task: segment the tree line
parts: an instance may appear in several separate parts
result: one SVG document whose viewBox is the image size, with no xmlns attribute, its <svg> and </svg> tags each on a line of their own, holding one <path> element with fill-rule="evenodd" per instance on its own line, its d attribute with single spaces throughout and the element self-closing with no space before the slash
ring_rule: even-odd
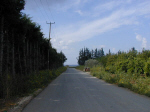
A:
<svg viewBox="0 0 150 112">
<path fill-rule="evenodd" d="M 146 50 L 144 49 L 140 52 L 138 52 L 134 47 L 127 51 L 128 52 L 120 51 L 120 50 L 116 53 L 112 53 L 111 54 L 110 49 L 108 53 L 104 55 L 103 49 L 98 50 L 99 52 L 100 53 L 95 53 L 97 52 L 96 48 L 94 54 L 93 51 L 87 53 L 88 50 L 89 52 L 88 48 L 81 49 L 79 52 L 79 56 L 78 61 L 79 65 L 85 65 L 86 60 L 89 60 L 88 63 L 91 62 L 91 63 L 95 61 L 91 61 L 90 59 L 94 59 L 98 61 L 99 62 L 98 66 L 103 66 L 105 70 L 106 71 L 111 73 L 114 74 L 119 72 L 119 73 L 123 72 L 129 74 L 139 76 L 143 75 L 144 76 L 150 76 L 150 50 Z M 101 55 L 95 55 L 96 54 L 103 54 Z M 93 53 L 94 55 L 92 55 Z"/>
<path fill-rule="evenodd" d="M 132 48 L 131 48 L 128 52 L 118 51 L 118 53 L 114 54 L 110 54 L 103 57 L 101 58 L 96 59 L 101 63 L 102 63 L 105 68 L 105 70 L 111 73 L 124 72 L 129 74 L 133 74 L 138 76 L 141 75 L 150 76 L 150 50 L 147 50 L 143 49 L 142 52 L 138 52 L 134 47 Z"/>
<path fill-rule="evenodd" d="M 91 59 L 95 59 L 101 57 L 102 57 L 104 56 L 104 52 L 103 48 L 99 49 L 96 48 L 94 51 L 92 48 L 91 52 L 88 48 L 83 48 L 79 51 L 79 55 L 77 59 L 78 60 L 78 64 L 80 65 L 84 65 L 85 61 Z"/>
<path fill-rule="evenodd" d="M 51 44 L 49 39 L 45 38 L 43 32 L 41 32 L 41 27 L 37 23 L 33 22 L 29 16 L 21 12 L 24 8 L 25 4 L 25 0 L 1 0 L 0 3 L 0 97 L 3 98 L 8 98 L 12 96 L 16 95 L 20 93 L 24 93 L 26 90 L 25 84 L 27 80 L 27 76 L 32 73 L 34 72 L 38 72 L 40 70 L 51 69 L 55 69 L 61 66 L 63 66 L 63 64 L 67 59 L 64 54 L 63 52 L 58 53 L 56 49 L 53 48 Z"/>
<path fill-rule="evenodd" d="M 148 96 L 150 97 L 150 50 L 147 50 L 143 49 L 142 51 L 138 52 L 135 48 L 131 48 L 130 50 L 126 52 L 120 51 L 117 53 L 110 53 L 100 58 L 95 59 L 91 59 L 85 62 L 85 66 L 91 67 L 91 75 L 92 75 L 100 79 L 102 79 L 106 81 L 107 82 L 118 85 L 120 87 L 124 87 L 129 89 L 137 93 Z M 85 67 L 84 66 L 80 66 L 83 67 Z M 95 66 L 90 66 L 93 65 Z"/>
</svg>

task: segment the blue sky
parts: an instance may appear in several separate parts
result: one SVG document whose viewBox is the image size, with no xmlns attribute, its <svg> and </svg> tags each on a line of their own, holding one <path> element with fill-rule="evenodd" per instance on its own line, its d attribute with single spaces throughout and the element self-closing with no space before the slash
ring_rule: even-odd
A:
<svg viewBox="0 0 150 112">
<path fill-rule="evenodd" d="M 22 10 L 31 17 L 33 21 L 41 25 L 42 31 L 45 35 L 45 39 L 49 37 L 49 25 L 45 22 L 56 22 L 52 25 L 51 36 L 52 40 L 51 41 L 53 47 L 57 49 L 58 53 L 62 50 L 68 59 L 64 64 L 77 64 L 77 59 L 79 52 L 81 48 L 87 47 L 91 50 L 97 48 L 99 49 L 103 47 L 105 53 L 108 53 L 109 48 L 111 52 L 115 53 L 120 50 L 123 51 L 127 51 L 133 47 L 140 52 L 143 48 L 150 49 L 150 0 L 26 0 L 25 10 Z"/>
</svg>

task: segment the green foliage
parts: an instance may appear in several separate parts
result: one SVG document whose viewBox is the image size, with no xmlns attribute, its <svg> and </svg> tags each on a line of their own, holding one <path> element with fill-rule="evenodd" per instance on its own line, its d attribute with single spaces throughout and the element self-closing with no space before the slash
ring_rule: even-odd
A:
<svg viewBox="0 0 150 112">
<path fill-rule="evenodd" d="M 135 64 L 134 59 L 129 59 L 128 58 L 129 62 L 127 66 L 128 69 L 127 72 L 133 74 L 135 69 Z"/>
<path fill-rule="evenodd" d="M 123 72 L 118 72 L 114 74 L 110 73 L 105 71 L 105 70 L 106 69 L 101 66 L 97 67 L 95 67 L 91 68 L 91 75 L 96 76 L 97 78 L 105 80 L 105 81 L 113 84 L 117 84 L 119 87 L 123 87 L 128 88 L 131 90 L 140 94 L 142 94 L 150 97 L 150 77 L 137 76 L 136 74 L 131 75 L 127 73 Z"/>
<path fill-rule="evenodd" d="M 117 55 L 110 55 L 109 57 L 108 55 L 106 66 L 112 65 L 112 67 L 115 63 L 117 59 Z"/>
<path fill-rule="evenodd" d="M 98 61 L 93 59 L 88 59 L 90 60 L 85 61 L 85 67 L 90 67 L 90 68 L 100 65 Z"/>
<path fill-rule="evenodd" d="M 120 71 L 121 72 L 122 71 L 127 72 L 127 70 L 128 60 L 117 60 L 116 64 L 115 62 L 116 71 Z"/>
<path fill-rule="evenodd" d="M 101 65 L 91 68 L 91 75 L 104 80 L 107 82 L 111 83 L 116 84 L 120 87 L 123 87 L 128 88 L 133 91 L 137 92 L 137 93 L 145 95 L 150 96 L 150 56 L 150 51 L 148 50 L 144 50 L 144 48 L 142 52 L 136 52 L 138 51 L 134 49 L 136 48 L 132 48 L 129 52 L 124 52 L 118 51 L 118 54 L 112 54 L 109 49 L 109 54 L 106 55 L 101 57 L 96 58 L 96 59 Z M 87 63 L 88 66 L 93 65 L 91 64 Z"/>
<path fill-rule="evenodd" d="M 78 60 L 78 64 L 80 65 L 84 65 L 86 63 L 84 62 L 90 59 L 94 59 L 99 57 L 103 57 L 104 56 L 104 52 L 102 47 L 99 51 L 96 47 L 95 52 L 92 48 L 91 52 L 88 48 L 84 48 L 83 50 L 82 48 L 79 52 L 79 56 L 77 60 Z"/>
<path fill-rule="evenodd" d="M 147 74 L 145 75 L 150 76 L 150 60 L 149 62 L 150 55 L 150 51 L 148 50 L 144 50 L 143 48 L 142 52 L 137 52 L 137 50 L 133 47 L 132 49 L 127 52 L 122 52 L 119 50 L 117 54 L 114 54 L 110 52 L 110 49 L 108 54 L 104 55 L 103 51 L 103 49 L 97 50 L 99 49 L 92 50 L 90 54 L 91 58 L 94 57 L 94 58 L 97 57 L 96 59 L 103 67 L 104 65 L 105 71 L 106 71 L 114 74 L 118 72 L 124 72 L 130 74 L 130 75 L 135 74 L 138 76 L 142 75 L 143 74 Z M 82 49 L 80 52 L 80 56 L 84 58 L 80 58 L 83 66 L 85 63 L 85 66 L 89 67 L 93 67 L 93 64 L 89 61 L 85 61 L 89 58 L 85 58 L 84 56 L 87 49 L 86 47 L 86 51 L 85 49 Z M 100 54 L 103 54 L 103 55 L 100 56 Z"/>
<path fill-rule="evenodd" d="M 91 54 L 88 48 L 83 48 L 85 49 L 81 49 L 79 52 L 78 63 L 80 65 L 84 65 L 85 61 L 91 58 Z"/>
<path fill-rule="evenodd" d="M 118 51 L 118 54 L 112 54 L 110 53 L 102 57 L 95 59 L 98 60 L 105 68 L 105 70 L 109 72 L 115 74 L 113 73 L 120 72 L 124 72 L 130 74 L 135 74 L 139 76 L 143 74 L 146 74 L 148 77 L 150 74 L 150 66 L 149 68 L 150 64 L 149 66 L 150 60 L 149 62 L 150 55 L 150 51 L 148 50 L 144 50 L 141 52 L 136 52 L 138 51 L 134 49 L 136 48 L 132 48 L 132 49 L 128 51 L 130 52 L 124 52 Z"/>
<path fill-rule="evenodd" d="M 32 74 L 31 73 L 28 77 L 28 82 L 26 82 L 26 86 L 27 90 L 26 92 L 32 92 L 37 89 L 40 88 L 47 86 L 49 83 L 57 77 L 68 68 L 65 67 L 61 67 L 55 70 L 45 70 L 39 71 L 37 74 L 36 72 Z"/>
<path fill-rule="evenodd" d="M 146 61 L 142 59 L 137 57 L 138 58 L 134 58 L 135 68 L 134 72 L 138 74 L 138 75 L 143 74 L 144 74 L 144 68 Z"/>
<path fill-rule="evenodd" d="M 45 38 L 40 26 L 38 23 L 33 22 L 29 16 L 21 12 L 22 8 L 24 10 L 25 0 L 0 0 L 0 44 L 0 89 L 0 98 L 10 98 L 19 94 L 19 95 L 23 93 L 27 90 L 25 85 L 28 81 L 27 77 L 29 73 L 33 79 L 37 79 L 37 84 L 33 84 L 33 86 L 38 86 L 38 82 L 41 85 L 43 82 L 40 80 L 38 80 L 41 76 L 39 71 L 49 69 L 56 69 L 63 66 L 63 64 L 67 59 L 64 54 L 63 52 L 58 53 L 56 49 L 52 47 L 51 43 L 49 39 Z M 52 72 L 52 76 L 56 76 L 53 74 L 59 74 L 59 72 Z M 48 81 L 48 79 L 43 79 L 44 83 Z M 32 73 L 34 73 L 38 76 L 33 76 L 35 75 Z M 46 74 L 45 72 L 42 74 Z M 5 77 L 8 76 L 10 77 Z"/>
<path fill-rule="evenodd" d="M 95 59 L 97 60 L 105 67 L 106 67 L 107 59 L 108 59 L 108 55 L 101 57 Z"/>
<path fill-rule="evenodd" d="M 144 73 L 148 76 L 150 76 L 150 57 L 145 64 L 144 69 Z"/>
</svg>

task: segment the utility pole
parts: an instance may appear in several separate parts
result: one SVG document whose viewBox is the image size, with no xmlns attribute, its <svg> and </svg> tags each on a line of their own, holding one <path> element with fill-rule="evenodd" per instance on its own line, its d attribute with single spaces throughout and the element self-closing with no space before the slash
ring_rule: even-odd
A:
<svg viewBox="0 0 150 112">
<path fill-rule="evenodd" d="M 49 38 L 48 43 L 50 48 L 50 41 L 51 37 L 50 39 L 51 28 L 51 24 L 55 24 L 55 22 L 53 23 L 50 22 L 50 23 L 45 22 L 48 24 L 50 24 L 49 33 Z M 48 70 L 49 68 L 49 47 L 48 49 Z"/>
</svg>

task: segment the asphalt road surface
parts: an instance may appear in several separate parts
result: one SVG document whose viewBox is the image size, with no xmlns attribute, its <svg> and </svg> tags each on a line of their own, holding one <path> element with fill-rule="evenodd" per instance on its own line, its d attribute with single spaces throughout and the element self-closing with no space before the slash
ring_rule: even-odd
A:
<svg viewBox="0 0 150 112">
<path fill-rule="evenodd" d="M 55 80 L 36 97 L 24 108 L 23 112 L 150 112 L 150 98 L 145 96 L 139 95 L 130 91 L 129 90 L 124 88 L 118 87 L 116 85 L 112 85 L 94 77 L 86 73 L 80 71 L 73 68 L 68 68 L 66 72 L 65 72 L 61 75 Z"/>
</svg>

